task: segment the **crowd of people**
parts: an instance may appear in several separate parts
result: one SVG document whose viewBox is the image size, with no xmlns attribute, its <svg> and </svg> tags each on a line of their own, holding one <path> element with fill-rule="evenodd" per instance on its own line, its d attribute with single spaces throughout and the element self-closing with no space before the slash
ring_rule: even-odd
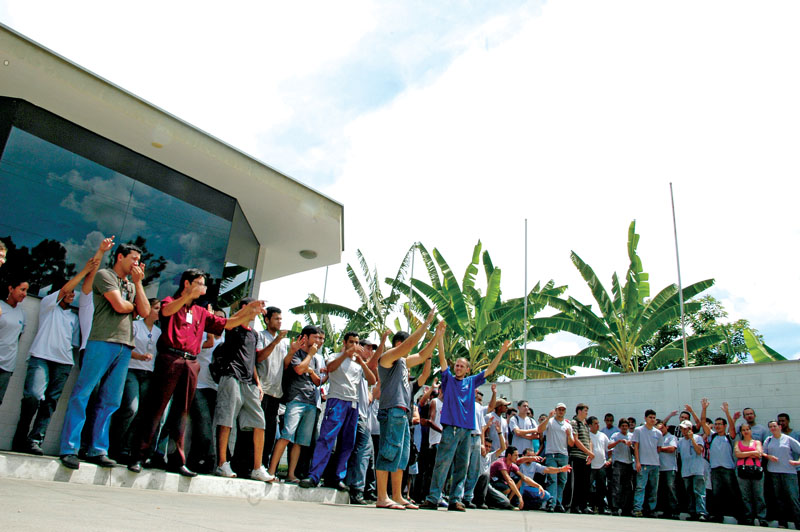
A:
<svg viewBox="0 0 800 532">
<path fill-rule="evenodd" d="M 384 332 L 380 339 L 349 330 L 341 337 L 341 346 L 324 356 L 320 351 L 325 339 L 323 329 L 309 324 L 291 341 L 282 325 L 281 309 L 246 298 L 230 318 L 221 310 L 197 303 L 206 294 L 205 273 L 193 268 L 182 273 L 176 294 L 160 301 L 146 298 L 141 250 L 129 243 L 116 247 L 111 268 L 99 269 L 104 255 L 114 247 L 113 237 L 105 239 L 80 272 L 41 301 L 38 331 L 31 347 L 13 450 L 37 455 L 73 364 L 73 347 L 80 347 L 80 370 L 68 401 L 60 439 L 60 460 L 64 467 L 78 469 L 82 460 L 107 468 L 122 462 L 134 474 L 147 467 L 164 468 L 188 477 L 204 474 L 297 484 L 303 489 L 324 485 L 349 492 L 350 503 L 392 510 L 483 509 L 536 510 L 676 519 L 685 512 L 690 520 L 722 521 L 726 514 L 745 524 L 793 521 L 800 530 L 800 444 L 785 412 L 765 426 L 757 423 L 752 407 L 732 413 L 727 402 L 716 419 L 707 418 L 710 402 L 703 398 L 699 416 L 690 405 L 659 420 L 654 410 L 645 410 L 643 423 L 605 413 L 602 423 L 580 402 L 570 420 L 564 402 L 536 418 L 528 401 L 511 402 L 497 395 L 496 384 L 486 405 L 480 388 L 493 373 L 511 344 L 505 341 L 484 370 L 474 373 L 467 358 L 449 359 L 444 346 L 445 322 L 434 325 L 435 309 L 414 332 Z M 6 301 L 0 302 L 0 404 L 16 363 L 19 337 L 26 323 L 20 307 L 29 286 L 23 279 L 10 279 Z M 279 480 L 278 469 L 285 452 L 289 470 Z M 77 317 L 70 309 L 78 288 L 81 292 Z M 183 441 L 191 421 L 191 441 L 188 456 Z M 252 322 L 261 314 L 265 330 L 255 330 Z M 440 375 L 432 376 L 433 355 L 438 357 Z M 0 242 L 0 267 L 7 250 Z"/>
</svg>

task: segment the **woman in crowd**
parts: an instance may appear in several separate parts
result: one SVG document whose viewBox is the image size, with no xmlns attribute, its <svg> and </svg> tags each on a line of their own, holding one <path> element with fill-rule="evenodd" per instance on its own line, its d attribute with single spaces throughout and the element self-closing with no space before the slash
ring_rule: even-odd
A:
<svg viewBox="0 0 800 532">
<path fill-rule="evenodd" d="M 741 439 L 736 442 L 734 450 L 737 461 L 737 476 L 744 507 L 743 514 L 745 521 L 741 524 L 752 525 L 757 517 L 761 526 L 767 526 L 766 515 L 766 508 L 763 490 L 763 470 L 761 466 L 762 448 L 762 443 L 752 437 L 752 430 L 749 424 L 745 423 L 740 426 Z"/>
<path fill-rule="evenodd" d="M 798 486 L 796 466 L 800 465 L 800 460 L 792 460 L 793 456 L 800 455 L 800 442 L 782 433 L 780 425 L 775 421 L 770 421 L 768 425 L 771 435 L 766 438 L 763 447 L 763 458 L 767 459 L 767 470 L 770 474 L 772 479 L 773 493 L 775 500 L 783 502 L 776 507 L 780 507 L 783 514 L 778 520 L 783 522 L 788 521 L 788 517 L 793 516 L 796 529 L 800 530 L 800 498 L 798 492 Z"/>
</svg>

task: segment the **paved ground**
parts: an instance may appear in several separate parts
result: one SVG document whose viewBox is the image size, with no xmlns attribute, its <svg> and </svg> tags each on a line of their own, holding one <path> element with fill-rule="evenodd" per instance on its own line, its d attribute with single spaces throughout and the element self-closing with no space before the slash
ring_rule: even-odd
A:
<svg viewBox="0 0 800 532">
<path fill-rule="evenodd" d="M 124 531 L 165 530 L 172 532 L 195 530 L 229 531 L 246 530 L 339 530 L 376 532 L 386 530 L 416 531 L 469 530 L 493 531 L 588 530 L 641 531 L 654 532 L 680 529 L 686 532 L 744 530 L 739 526 L 613 517 L 554 514 L 538 512 L 484 511 L 475 510 L 464 513 L 421 511 L 399 511 L 381 510 L 371 507 L 280 501 L 266 501 L 75 484 L 60 482 L 20 480 L 0 478 L 0 530 Z"/>
</svg>

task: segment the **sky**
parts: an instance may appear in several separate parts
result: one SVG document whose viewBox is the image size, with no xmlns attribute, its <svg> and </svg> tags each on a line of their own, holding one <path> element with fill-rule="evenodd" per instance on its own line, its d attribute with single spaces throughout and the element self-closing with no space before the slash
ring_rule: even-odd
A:
<svg viewBox="0 0 800 532">
<path fill-rule="evenodd" d="M 764 335 L 766 343 L 791 359 L 800 357 L 798 245 L 800 217 L 795 213 L 800 169 L 800 69 L 800 2 L 701 1 L 399 2 L 356 0 L 341 2 L 140 2 L 0 0 L 0 21 L 80 65 L 338 201 L 345 205 L 345 250 L 340 265 L 324 268 L 268 282 L 263 287 L 271 304 L 287 309 L 301 304 L 309 292 L 346 305 L 358 305 L 343 265 L 357 266 L 357 248 L 383 277 L 392 276 L 410 245 L 416 241 L 440 250 L 460 279 L 478 239 L 502 272 L 504 297 L 521 297 L 525 288 L 525 219 L 528 225 L 528 286 L 553 279 L 579 301 L 592 302 L 590 292 L 569 259 L 572 250 L 588 263 L 608 287 L 613 272 L 625 273 L 628 224 L 635 219 L 644 269 L 650 274 L 651 294 L 678 280 L 669 185 L 673 184 L 683 284 L 714 278 L 717 284 L 708 292 L 723 302 L 731 320 L 745 318 Z M 586 345 L 583 339 L 561 334 L 531 346 L 556 355 L 573 354 Z"/>
</svg>

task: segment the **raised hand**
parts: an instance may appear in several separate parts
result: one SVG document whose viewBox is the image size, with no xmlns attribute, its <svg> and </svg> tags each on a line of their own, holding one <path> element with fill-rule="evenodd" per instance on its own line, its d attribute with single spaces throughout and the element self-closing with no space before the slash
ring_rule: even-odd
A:
<svg viewBox="0 0 800 532">
<path fill-rule="evenodd" d="M 703 398 L 701 401 L 701 405 L 703 408 L 707 408 L 710 404 L 710 402 L 707 398 Z"/>
<path fill-rule="evenodd" d="M 84 269 L 85 272 L 90 272 L 95 269 L 99 268 L 101 262 L 101 258 L 97 257 L 92 257 L 87 261 L 85 266 Z"/>
<path fill-rule="evenodd" d="M 723 412 L 728 413 L 729 411 L 729 405 L 727 402 L 723 402 L 721 407 L 723 411 Z"/>
<path fill-rule="evenodd" d="M 104 253 L 112 249 L 114 244 L 114 240 L 115 236 L 113 234 L 111 237 L 105 238 L 100 243 L 98 250 L 103 253 Z"/>
<path fill-rule="evenodd" d="M 304 336 L 297 339 L 291 343 L 290 348 L 294 351 L 302 350 L 305 351 L 308 343 L 308 336 Z"/>
<path fill-rule="evenodd" d="M 435 308 L 431 309 L 431 310 L 426 318 L 425 323 L 429 325 L 431 323 L 432 323 L 435 318 L 436 314 L 436 310 Z"/>
<path fill-rule="evenodd" d="M 493 394 L 496 394 L 497 386 L 497 384 L 496 383 L 492 383 L 491 386 L 491 390 Z"/>
<path fill-rule="evenodd" d="M 277 339 L 277 341 L 281 341 L 287 336 L 288 332 L 288 330 L 280 330 Z"/>
</svg>

